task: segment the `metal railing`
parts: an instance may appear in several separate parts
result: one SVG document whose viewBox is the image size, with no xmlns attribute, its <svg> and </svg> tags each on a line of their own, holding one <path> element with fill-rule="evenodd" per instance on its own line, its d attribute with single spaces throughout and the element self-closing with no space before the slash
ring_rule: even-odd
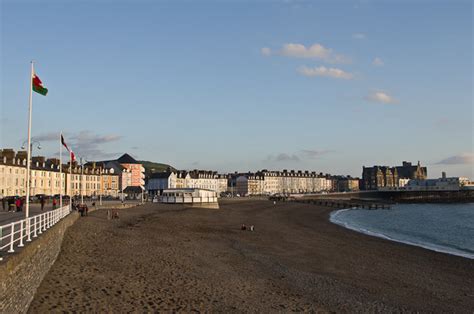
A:
<svg viewBox="0 0 474 314">
<path fill-rule="evenodd" d="M 2 261 L 5 253 L 15 253 L 15 247 L 23 247 L 26 242 L 31 242 L 33 237 L 35 238 L 54 225 L 70 213 L 69 205 L 57 209 L 24 219 L 12 222 L 6 225 L 0 226 L 0 261 Z"/>
</svg>

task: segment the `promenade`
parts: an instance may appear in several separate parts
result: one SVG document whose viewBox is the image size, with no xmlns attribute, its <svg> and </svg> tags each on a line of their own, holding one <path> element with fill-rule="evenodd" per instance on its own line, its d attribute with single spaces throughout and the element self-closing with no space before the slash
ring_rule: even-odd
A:
<svg viewBox="0 0 474 314">
<path fill-rule="evenodd" d="M 25 210 L 23 206 L 23 211 L 17 212 L 13 212 L 3 211 L 0 207 L 0 226 L 5 225 L 12 222 L 20 220 L 25 218 Z M 43 212 L 41 209 L 41 205 L 38 203 L 34 203 L 30 204 L 30 212 L 29 216 L 31 217 L 49 211 L 53 209 L 51 202 L 46 204 L 45 204 Z M 102 207 L 107 207 L 119 205 L 121 204 L 121 200 L 104 200 L 102 203 Z M 100 208 L 98 199 L 94 201 L 85 201 L 85 202 L 89 208 L 92 208 L 92 203 L 95 202 L 97 208 Z M 141 201 L 132 200 L 128 200 L 123 203 L 128 204 L 137 204 Z M 64 206 L 69 204 L 68 201 L 64 201 Z M 59 208 L 59 201 L 58 203 L 56 208 Z"/>
<path fill-rule="evenodd" d="M 222 199 L 219 209 L 186 208 L 182 206 L 150 203 L 143 206 L 119 210 L 120 219 L 107 220 L 106 211 L 96 211 L 76 222 L 66 233 L 60 254 L 39 288 L 29 310 L 32 314 L 55 311 L 80 312 L 133 312 L 140 311 L 189 312 L 193 311 L 222 312 L 287 312 L 291 311 L 380 312 L 443 312 L 470 313 L 474 307 L 474 261 L 368 236 L 354 232 L 328 222 L 329 209 L 321 206 L 288 202 L 274 204 L 268 201 L 241 199 Z M 255 231 L 240 231 L 241 224 L 255 225 Z"/>
</svg>

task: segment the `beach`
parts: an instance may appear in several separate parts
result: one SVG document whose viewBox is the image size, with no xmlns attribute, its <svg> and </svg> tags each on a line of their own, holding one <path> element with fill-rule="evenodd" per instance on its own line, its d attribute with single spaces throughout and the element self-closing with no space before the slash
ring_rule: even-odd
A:
<svg viewBox="0 0 474 314">
<path fill-rule="evenodd" d="M 358 233 L 329 222 L 330 208 L 307 204 L 279 202 L 275 205 L 270 201 L 246 199 L 222 199 L 219 209 L 187 208 L 180 205 L 148 204 L 134 208 L 119 210 L 120 219 L 108 220 L 106 211 L 100 210 L 80 219 L 67 231 L 59 257 L 41 284 L 29 309 L 30 313 L 67 311 L 118 312 L 142 311 L 283 312 L 295 311 L 348 312 L 443 312 L 472 313 L 474 306 L 474 260 L 431 251 Z M 254 232 L 239 230 L 242 224 L 255 226 Z"/>
</svg>

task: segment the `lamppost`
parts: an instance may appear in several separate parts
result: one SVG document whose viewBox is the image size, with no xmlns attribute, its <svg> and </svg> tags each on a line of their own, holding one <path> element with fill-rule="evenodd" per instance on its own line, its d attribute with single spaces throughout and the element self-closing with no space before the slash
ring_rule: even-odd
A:
<svg viewBox="0 0 474 314">
<path fill-rule="evenodd" d="M 121 191 L 121 201 L 123 205 L 124 202 L 124 185 L 125 173 L 128 171 L 125 169 L 122 170 Z"/>
<path fill-rule="evenodd" d="M 102 206 L 102 196 L 104 189 L 103 179 L 102 176 L 103 172 L 103 168 L 101 166 L 99 169 L 99 178 L 100 176 L 99 182 L 100 186 L 99 197 L 99 205 Z"/>
<path fill-rule="evenodd" d="M 35 147 L 39 150 L 41 150 L 41 143 L 38 141 L 31 141 L 30 144 L 31 159 L 33 156 L 33 145 L 38 145 Z M 24 150 L 26 148 L 28 141 L 24 141 L 22 144 L 21 149 Z M 31 176 L 29 176 L 31 182 L 32 180 Z M 29 186 L 31 192 L 31 184 Z M 26 190 L 25 193 L 26 195 Z M 31 160 L 30 161 L 31 163 Z M 36 186 L 35 187 L 36 189 Z"/>
<path fill-rule="evenodd" d="M 84 198 L 83 194 L 84 186 L 83 178 L 84 174 L 84 168 L 83 159 L 84 158 L 80 157 L 81 171 L 80 186 L 81 204 L 84 204 Z"/>
</svg>

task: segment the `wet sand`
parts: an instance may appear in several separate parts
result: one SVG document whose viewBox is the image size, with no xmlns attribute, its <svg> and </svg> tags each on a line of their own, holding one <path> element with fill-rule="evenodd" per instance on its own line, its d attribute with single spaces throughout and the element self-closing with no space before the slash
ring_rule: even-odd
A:
<svg viewBox="0 0 474 314">
<path fill-rule="evenodd" d="M 452 256 L 356 233 L 328 222 L 330 209 L 304 204 L 246 200 L 222 200 L 220 209 L 185 208 L 179 205 L 149 204 L 135 208 L 120 210 L 120 220 L 107 220 L 105 211 L 99 210 L 80 220 L 67 231 L 60 255 L 41 285 L 30 307 L 31 313 L 69 311 L 88 312 L 199 311 L 226 312 L 273 312 L 306 311 L 369 312 L 404 311 L 473 313 L 474 307 L 474 260 Z M 239 230 L 242 223 L 255 225 L 255 232 Z"/>
</svg>

